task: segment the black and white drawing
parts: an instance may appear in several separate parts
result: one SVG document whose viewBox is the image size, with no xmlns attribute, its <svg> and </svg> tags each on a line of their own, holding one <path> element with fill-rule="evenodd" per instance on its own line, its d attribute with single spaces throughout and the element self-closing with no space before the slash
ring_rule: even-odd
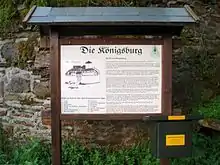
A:
<svg viewBox="0 0 220 165">
<path fill-rule="evenodd" d="M 100 83 L 100 73 L 99 69 L 98 69 L 94 67 L 92 62 L 90 61 L 86 61 L 84 65 L 75 65 L 65 73 L 65 76 L 69 76 L 73 77 L 72 81 L 70 82 L 66 82 L 66 84 L 85 85 L 95 84 Z"/>
</svg>

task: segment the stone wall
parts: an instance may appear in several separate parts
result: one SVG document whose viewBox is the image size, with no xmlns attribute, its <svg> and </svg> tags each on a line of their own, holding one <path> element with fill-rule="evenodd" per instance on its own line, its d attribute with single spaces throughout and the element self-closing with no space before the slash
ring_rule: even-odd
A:
<svg viewBox="0 0 220 165">
<path fill-rule="evenodd" d="M 39 34 L 34 32 L 23 32 L 15 35 L 14 39 L 0 40 L 0 118 L 5 128 L 11 130 L 15 136 L 23 137 L 24 136 L 37 136 L 37 137 L 50 139 L 50 90 L 49 69 L 49 62 L 50 56 L 48 51 L 39 49 Z M 63 127 L 63 135 L 67 138 L 76 138 L 86 144 L 91 144 L 95 143 L 105 145 L 111 144 L 114 145 L 122 145 L 126 146 L 147 138 L 147 127 L 141 122 L 136 122 L 128 121 L 124 122 L 120 121 L 65 121 L 62 123 Z M 220 43 L 220 10 L 219 12 L 220 3 L 214 6 L 211 4 L 206 4 L 201 1 L 179 1 L 166 1 L 166 6 L 180 6 L 184 4 L 189 3 L 201 19 L 201 25 L 194 27 L 186 27 L 183 31 L 181 38 L 183 42 L 183 48 L 175 47 L 173 51 L 174 69 L 178 66 L 183 54 L 189 47 L 197 50 L 201 48 L 203 42 L 206 42 L 206 49 L 215 57 L 219 57 L 220 53 L 219 45 Z M 178 90 L 184 86 L 178 84 L 175 86 L 174 97 L 182 99 L 183 92 Z M 213 91 L 211 91 L 210 98 L 213 94 Z M 9 63 L 9 66 L 5 65 Z"/>
<path fill-rule="evenodd" d="M 47 79 L 42 78 L 41 75 L 35 75 L 28 67 L 23 69 L 16 67 L 6 67 L 6 60 L 3 58 L 1 65 L 1 75 L 0 80 L 1 84 L 0 97 L 1 102 L 0 107 L 1 107 L 0 116 L 1 121 L 6 128 L 13 130 L 14 136 L 34 136 L 43 137 L 47 138 L 50 137 L 50 133 L 49 129 L 42 124 L 41 115 L 42 111 L 46 105 L 50 104 L 50 93 L 48 77 Z M 0 41 L 1 53 L 1 57 L 9 58 L 16 58 L 18 54 L 17 44 L 21 42 L 27 42 L 28 38 L 26 38 L 23 40 L 21 38 L 14 40 L 10 40 Z M 27 37 L 31 34 L 27 33 Z"/>
</svg>

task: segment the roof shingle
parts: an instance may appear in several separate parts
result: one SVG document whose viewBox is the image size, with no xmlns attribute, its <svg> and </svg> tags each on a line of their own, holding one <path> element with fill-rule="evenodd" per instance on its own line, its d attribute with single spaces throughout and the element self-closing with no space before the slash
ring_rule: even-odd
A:
<svg viewBox="0 0 220 165">
<path fill-rule="evenodd" d="M 78 24 L 100 24 L 106 25 L 111 24 L 154 24 L 152 25 L 167 24 L 178 25 L 182 26 L 186 24 L 195 23 L 195 19 L 189 13 L 185 8 L 164 8 L 142 7 L 59 7 L 61 8 L 53 7 L 36 7 L 29 15 L 25 22 L 32 24 L 36 24 L 41 25 L 45 24 L 50 25 L 50 24 L 54 25 L 73 24 L 71 25 Z"/>
</svg>

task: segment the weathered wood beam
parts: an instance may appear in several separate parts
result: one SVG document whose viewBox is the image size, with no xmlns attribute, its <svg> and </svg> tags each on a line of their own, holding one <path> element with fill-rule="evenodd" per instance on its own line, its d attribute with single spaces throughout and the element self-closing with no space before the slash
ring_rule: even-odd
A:
<svg viewBox="0 0 220 165">
<path fill-rule="evenodd" d="M 48 49 L 49 51 L 50 45 L 50 41 L 49 37 L 45 36 L 42 36 L 40 39 L 40 47 L 41 51 L 43 49 Z M 174 49 L 179 48 L 183 45 L 182 44 L 181 39 L 173 39 L 172 45 Z M 64 38 L 60 39 L 61 43 L 66 43 L 68 39 L 69 38 Z M 85 39 L 83 38 L 79 39 L 74 39 L 75 41 L 76 43 L 76 41 L 80 43 L 80 41 L 86 40 Z M 88 40 L 96 40 L 91 38 L 89 38 L 91 39 L 86 38 L 87 41 Z M 152 39 L 143 39 L 147 41 L 146 42 L 150 41 Z M 70 41 L 72 40 L 71 38 Z"/>
</svg>

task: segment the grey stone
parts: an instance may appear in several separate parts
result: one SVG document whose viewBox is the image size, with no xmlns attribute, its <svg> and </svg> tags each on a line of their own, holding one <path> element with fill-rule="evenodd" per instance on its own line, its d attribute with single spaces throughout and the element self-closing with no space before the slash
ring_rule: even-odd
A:
<svg viewBox="0 0 220 165">
<path fill-rule="evenodd" d="M 9 107 L 21 109 L 19 108 L 22 108 L 22 106 L 19 101 L 5 101 L 5 105 Z"/>
<path fill-rule="evenodd" d="M 23 125 L 23 123 L 21 124 L 14 124 L 13 122 L 14 127 L 13 134 L 14 132 L 13 136 L 16 138 L 20 138 L 18 139 L 26 141 L 24 140 L 26 139 L 29 134 L 30 136 L 30 127 L 28 126 Z"/>
<path fill-rule="evenodd" d="M 3 104 L 4 102 L 4 98 L 2 98 L 4 97 L 0 98 L 0 104 Z"/>
<path fill-rule="evenodd" d="M 0 116 L 6 116 L 7 114 L 7 108 L 0 108 Z"/>
<path fill-rule="evenodd" d="M 43 67 L 49 68 L 50 64 L 50 55 L 49 51 L 40 51 L 38 52 L 37 52 L 34 64 L 34 67 L 39 68 L 45 68 Z"/>
<path fill-rule="evenodd" d="M 22 107 L 23 109 L 27 109 L 31 111 L 41 111 L 43 108 L 43 106 L 42 106 L 38 105 L 40 106 L 36 105 L 35 106 L 29 105 L 31 106 L 27 105 L 23 105 Z"/>
<path fill-rule="evenodd" d="M 29 39 L 27 38 L 17 38 L 15 41 L 15 43 L 25 42 Z"/>
<path fill-rule="evenodd" d="M 0 40 L 0 62 L 5 61 L 5 60 L 2 55 L 2 48 L 6 43 L 11 42 L 13 41 L 11 40 Z"/>
<path fill-rule="evenodd" d="M 51 102 L 48 98 L 48 100 L 45 100 L 43 104 L 44 110 L 49 110 L 50 112 L 51 108 Z"/>
<path fill-rule="evenodd" d="M 0 69 L 0 78 L 4 77 L 5 74 L 4 73 L 5 71 Z"/>
<path fill-rule="evenodd" d="M 20 97 L 19 101 L 20 100 L 24 100 L 28 98 L 29 99 L 35 99 L 35 95 L 32 93 L 21 93 L 17 95 L 21 96 Z"/>
<path fill-rule="evenodd" d="M 4 94 L 4 100 L 7 101 L 15 101 L 13 100 L 20 101 L 21 100 L 21 96 L 17 93 L 8 93 Z"/>
<path fill-rule="evenodd" d="M 19 96 L 19 100 L 22 101 L 27 100 L 28 99 L 32 101 L 32 105 L 42 105 L 44 102 L 44 100 L 36 98 L 36 95 L 32 93 L 22 93 L 18 94 Z"/>
<path fill-rule="evenodd" d="M 35 81 L 34 84 L 33 89 L 33 93 L 39 98 L 44 99 L 50 96 L 49 82 L 48 81 L 44 82 Z"/>
<path fill-rule="evenodd" d="M 2 41 L 0 44 L 0 50 L 1 58 L 6 59 L 12 61 L 18 54 L 18 50 L 15 45 L 13 41 L 11 40 L 4 40 L 6 41 Z"/>
<path fill-rule="evenodd" d="M 26 93 L 30 91 L 31 81 L 31 76 L 30 72 L 23 70 L 22 70 L 18 68 L 9 68 L 6 70 L 5 79 L 5 85 L 4 83 L 5 92 L 14 93 Z"/>
<path fill-rule="evenodd" d="M 11 79 L 9 84 L 7 85 L 5 89 L 9 92 L 13 92 L 17 93 L 28 92 L 30 88 L 29 85 L 30 87 L 30 81 L 22 78 L 20 77 L 15 77 Z"/>
<path fill-rule="evenodd" d="M 30 136 L 33 136 L 43 140 L 46 140 L 51 141 L 51 133 L 50 129 L 42 130 L 38 130 L 34 128 L 35 129 L 31 128 L 30 129 Z"/>
<path fill-rule="evenodd" d="M 31 119 L 22 117 L 16 117 L 15 119 L 14 117 L 13 124 L 20 125 L 28 127 L 34 127 L 35 126 L 35 122 L 34 124 L 33 121 Z"/>
</svg>

